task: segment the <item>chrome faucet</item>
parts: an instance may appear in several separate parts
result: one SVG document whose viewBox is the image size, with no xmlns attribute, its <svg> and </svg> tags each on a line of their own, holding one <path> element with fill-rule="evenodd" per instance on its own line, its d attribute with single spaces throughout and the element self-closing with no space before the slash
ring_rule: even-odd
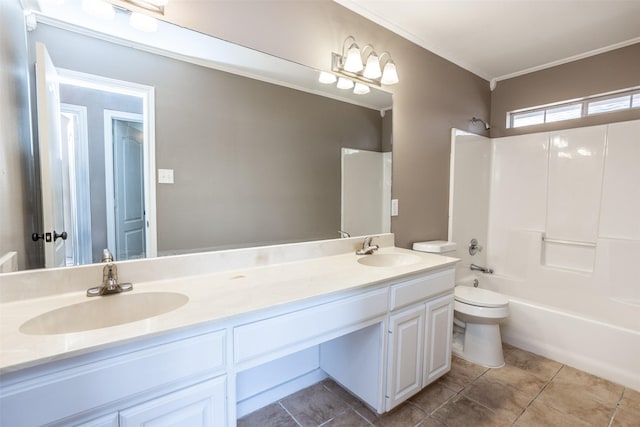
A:
<svg viewBox="0 0 640 427">
<path fill-rule="evenodd" d="M 113 257 L 108 249 L 104 249 L 102 258 L 102 262 L 107 262 L 103 269 L 103 275 L 102 286 L 92 287 L 87 290 L 87 296 L 89 297 L 113 294 L 130 291 L 134 288 L 131 283 L 118 283 L 117 267 L 113 262 Z"/>
<path fill-rule="evenodd" d="M 351 237 L 349 233 L 345 231 L 341 230 L 338 230 L 338 232 L 340 236 L 340 238 L 349 238 Z"/>
<path fill-rule="evenodd" d="M 363 243 L 362 248 L 356 251 L 356 255 L 368 255 L 373 254 L 376 250 L 380 249 L 378 245 L 372 245 L 371 243 L 374 236 L 369 236 L 365 238 Z"/>
<path fill-rule="evenodd" d="M 489 268 L 479 266 L 475 264 L 471 264 L 469 268 L 473 271 L 479 271 L 483 273 L 489 274 L 493 274 L 493 270 Z"/>
</svg>

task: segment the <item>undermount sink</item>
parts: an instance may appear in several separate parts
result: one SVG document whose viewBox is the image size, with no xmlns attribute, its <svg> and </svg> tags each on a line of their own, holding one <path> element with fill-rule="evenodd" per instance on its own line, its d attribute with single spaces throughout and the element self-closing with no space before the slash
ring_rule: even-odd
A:
<svg viewBox="0 0 640 427">
<path fill-rule="evenodd" d="M 41 314 L 27 321 L 21 325 L 20 330 L 23 334 L 38 335 L 61 334 L 86 331 L 119 325 L 149 318 L 170 312 L 186 304 L 190 300 L 187 296 L 179 293 L 167 292 L 149 292 L 145 293 L 118 294 L 103 296 L 80 303 L 70 305 Z"/>
<path fill-rule="evenodd" d="M 407 254 L 387 254 L 373 253 L 375 254 L 362 256 L 357 260 L 360 264 L 377 267 L 387 267 L 404 266 L 414 264 L 420 261 L 420 257 L 415 255 Z"/>
</svg>

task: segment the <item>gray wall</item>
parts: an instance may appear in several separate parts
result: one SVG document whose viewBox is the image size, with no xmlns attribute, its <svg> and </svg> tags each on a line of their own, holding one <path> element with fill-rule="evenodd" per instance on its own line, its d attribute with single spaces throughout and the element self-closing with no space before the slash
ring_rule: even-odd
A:
<svg viewBox="0 0 640 427">
<path fill-rule="evenodd" d="M 34 162 L 30 161 L 31 143 L 28 93 L 26 39 L 24 25 L 24 16 L 18 0 L 0 0 L 0 257 L 9 251 L 17 251 L 20 269 L 41 263 L 41 242 L 33 243 L 30 238 L 31 233 L 35 231 L 36 224 L 32 224 L 27 213 L 32 211 L 37 200 L 31 185 L 34 178 L 32 167 Z"/>
<path fill-rule="evenodd" d="M 155 87 L 156 115 L 156 168 L 174 169 L 175 185 L 157 184 L 158 251 L 163 254 L 199 248 L 230 247 L 315 239 L 335 238 L 340 227 L 340 148 L 345 147 L 381 151 L 382 121 L 379 112 L 326 98 L 106 43 L 40 24 L 29 36 L 31 46 L 37 40 L 45 43 L 56 66 L 143 84 Z"/>
<path fill-rule="evenodd" d="M 362 44 L 374 44 L 377 51 L 389 51 L 397 66 L 401 83 L 387 88 L 394 93 L 393 130 L 393 197 L 399 199 L 399 216 L 392 218 L 392 230 L 396 236 L 396 245 L 409 248 L 414 241 L 447 238 L 450 131 L 452 127 L 472 131 L 479 129 L 469 123 L 472 116 L 488 118 L 490 110 L 490 92 L 488 82 L 329 0 L 303 1 L 220 0 L 213 2 L 169 2 L 165 10 L 165 18 L 175 23 L 277 56 L 323 70 L 331 70 L 331 52 L 339 51 L 346 37 L 351 34 Z"/>
<path fill-rule="evenodd" d="M 92 256 L 93 262 L 101 262 L 103 248 L 107 248 L 107 231 L 105 165 L 104 110 L 111 110 L 142 114 L 142 99 L 130 96 L 117 94 L 75 86 L 60 85 L 60 101 L 65 103 L 87 107 L 87 123 L 88 143 L 90 194 L 92 240 Z"/>
<path fill-rule="evenodd" d="M 600 94 L 640 85 L 640 43 L 583 59 L 499 82 L 492 94 L 491 136 L 496 137 L 596 125 L 620 121 L 640 119 L 640 109 L 602 114 L 584 118 L 547 124 L 529 126 L 516 129 L 506 129 L 506 115 L 509 111 Z"/>
</svg>

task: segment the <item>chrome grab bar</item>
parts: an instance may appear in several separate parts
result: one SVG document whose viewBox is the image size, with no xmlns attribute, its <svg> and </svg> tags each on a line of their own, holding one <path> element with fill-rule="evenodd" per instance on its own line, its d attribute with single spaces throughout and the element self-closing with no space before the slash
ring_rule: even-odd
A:
<svg viewBox="0 0 640 427">
<path fill-rule="evenodd" d="M 576 246 L 591 247 L 596 247 L 595 243 L 586 242 L 574 241 L 557 239 L 553 239 L 542 236 L 542 241 L 546 242 L 551 243 L 563 244 Z"/>
</svg>

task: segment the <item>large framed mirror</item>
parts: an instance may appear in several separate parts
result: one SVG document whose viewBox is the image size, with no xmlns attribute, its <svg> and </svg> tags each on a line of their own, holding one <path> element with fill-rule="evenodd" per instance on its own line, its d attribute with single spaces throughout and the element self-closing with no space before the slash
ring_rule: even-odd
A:
<svg viewBox="0 0 640 427">
<path fill-rule="evenodd" d="M 67 187 L 75 190 L 76 202 L 66 209 L 69 217 L 84 219 L 81 227 L 71 221 L 69 234 L 66 265 L 99 261 L 104 247 L 123 259 L 338 238 L 340 229 L 354 236 L 390 232 L 390 218 L 392 122 L 392 94 L 374 87 L 367 95 L 356 95 L 318 82 L 318 71 L 160 21 L 157 33 L 139 33 L 127 26 L 126 11 L 118 11 L 115 21 L 104 23 L 81 14 L 79 2 L 68 1 L 61 5 L 43 3 L 35 28 L 27 34 L 31 61 L 35 64 L 35 47 L 38 42 L 45 46 L 55 67 L 64 75 L 75 74 L 94 81 L 110 81 L 152 88 L 151 123 L 139 100 L 101 87 L 62 79 L 60 96 L 63 112 L 79 140 L 69 145 L 76 154 L 70 155 L 82 170 L 81 154 L 85 156 L 85 173 L 67 174 Z M 125 204 L 142 219 L 142 233 L 153 233 L 152 247 L 140 246 L 141 233 L 127 240 L 122 211 Z M 121 150 L 114 141 L 132 141 L 135 134 L 151 146 L 152 158 L 147 163 L 134 155 L 134 141 Z M 39 138 L 35 82 L 32 96 L 35 139 Z M 118 199 L 117 190 L 126 182 L 137 183 Z M 123 160 L 119 167 L 113 160 L 120 151 Z M 134 206 L 134 200 L 150 199 Z M 43 212 L 32 212 L 38 218 Z"/>
</svg>

